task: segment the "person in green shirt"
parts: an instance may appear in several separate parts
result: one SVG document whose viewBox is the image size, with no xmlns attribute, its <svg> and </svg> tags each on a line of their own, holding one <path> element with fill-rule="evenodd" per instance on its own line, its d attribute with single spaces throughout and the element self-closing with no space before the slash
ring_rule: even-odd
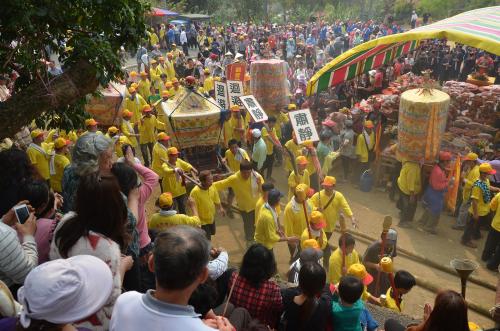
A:
<svg viewBox="0 0 500 331">
<path fill-rule="evenodd" d="M 317 146 L 316 150 L 319 162 L 322 168 L 327 155 L 331 152 L 332 152 L 332 147 L 331 143 L 332 139 L 332 132 L 329 130 L 322 130 L 319 135 L 320 141 Z"/>
</svg>

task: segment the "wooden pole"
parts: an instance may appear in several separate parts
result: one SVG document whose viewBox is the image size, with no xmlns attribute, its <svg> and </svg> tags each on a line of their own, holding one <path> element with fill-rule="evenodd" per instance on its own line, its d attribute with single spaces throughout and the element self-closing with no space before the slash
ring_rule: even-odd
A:
<svg viewBox="0 0 500 331">
<path fill-rule="evenodd" d="M 346 252 L 345 240 L 346 228 L 346 224 L 345 219 L 343 214 L 340 214 L 339 221 L 340 228 L 341 234 L 341 239 L 342 237 L 341 244 L 342 258 L 341 275 L 344 276 L 346 272 L 345 273 L 346 261 Z"/>
</svg>

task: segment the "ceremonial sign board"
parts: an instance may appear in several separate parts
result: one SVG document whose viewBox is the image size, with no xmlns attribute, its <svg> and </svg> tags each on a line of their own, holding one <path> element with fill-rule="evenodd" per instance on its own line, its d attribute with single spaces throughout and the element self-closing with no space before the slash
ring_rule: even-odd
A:
<svg viewBox="0 0 500 331">
<path fill-rule="evenodd" d="M 221 108 L 224 109 L 229 109 L 228 102 L 228 98 L 227 87 L 225 83 L 223 82 L 215 81 L 215 86 L 214 84 L 215 90 L 215 97 L 216 101 Z"/>
<path fill-rule="evenodd" d="M 246 72 L 246 64 L 244 63 L 234 63 L 226 66 L 226 77 L 228 80 L 237 81 L 244 81 L 245 76 Z"/>
<path fill-rule="evenodd" d="M 267 115 L 259 103 L 253 95 L 248 95 L 246 96 L 242 96 L 239 98 L 241 101 L 243 105 L 248 111 L 252 118 L 253 118 L 254 122 L 260 122 L 267 121 L 268 117 Z"/>
<path fill-rule="evenodd" d="M 289 117 L 294 131 L 296 136 L 297 142 L 299 145 L 305 141 L 310 140 L 314 142 L 319 141 L 319 137 L 315 127 L 314 122 L 309 109 L 301 109 L 293 112 L 289 112 Z"/>
<path fill-rule="evenodd" d="M 227 87 L 229 99 L 229 107 L 234 106 L 232 105 L 237 105 L 241 107 L 243 106 L 239 97 L 243 96 L 244 95 L 243 84 L 241 81 L 234 81 L 228 80 L 227 83 Z"/>
</svg>

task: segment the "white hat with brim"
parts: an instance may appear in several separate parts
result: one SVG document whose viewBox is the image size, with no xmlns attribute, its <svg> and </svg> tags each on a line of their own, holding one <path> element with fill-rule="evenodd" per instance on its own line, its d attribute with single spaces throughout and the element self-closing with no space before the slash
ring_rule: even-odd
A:
<svg viewBox="0 0 500 331">
<path fill-rule="evenodd" d="M 239 58 L 243 57 L 244 56 L 240 53 L 237 53 L 235 57 L 236 59 Z"/>
<path fill-rule="evenodd" d="M 23 307 L 21 312 L 20 321 L 25 328 L 29 326 L 31 319 L 43 320 L 56 324 L 65 324 L 77 322 L 97 312 L 108 300 L 113 290 L 113 277 L 109 266 L 100 259 L 89 255 L 80 255 L 65 259 L 61 259 L 50 261 L 38 266 L 29 273 L 25 280 L 24 285 L 18 291 L 18 298 Z"/>
<path fill-rule="evenodd" d="M 252 136 L 256 138 L 262 137 L 261 136 L 261 130 L 260 130 L 256 128 L 257 129 L 253 129 L 252 132 Z"/>
</svg>

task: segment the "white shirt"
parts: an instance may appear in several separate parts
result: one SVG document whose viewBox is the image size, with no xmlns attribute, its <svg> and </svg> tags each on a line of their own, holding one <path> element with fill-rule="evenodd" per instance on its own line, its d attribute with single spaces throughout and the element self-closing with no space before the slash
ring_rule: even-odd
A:
<svg viewBox="0 0 500 331">
<path fill-rule="evenodd" d="M 188 42 L 186 32 L 184 31 L 183 30 L 180 34 L 180 41 L 181 45 Z"/>
</svg>

